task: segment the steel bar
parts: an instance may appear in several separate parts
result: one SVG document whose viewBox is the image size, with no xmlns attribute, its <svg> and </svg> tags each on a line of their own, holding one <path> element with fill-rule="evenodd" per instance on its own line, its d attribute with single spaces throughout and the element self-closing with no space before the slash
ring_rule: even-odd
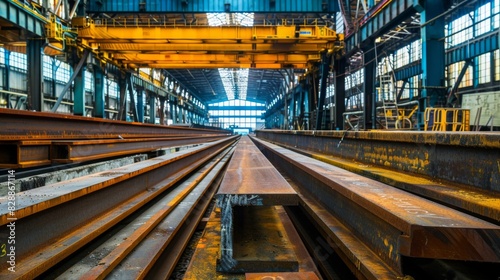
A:
<svg viewBox="0 0 500 280">
<path fill-rule="evenodd" d="M 41 140 L 35 140 L 33 141 L 26 140 L 22 141 L 8 141 L 0 142 L 0 168 L 22 168 L 46 165 L 50 164 L 50 149 L 51 141 Z"/>
<path fill-rule="evenodd" d="M 108 139 L 150 137 L 163 137 L 171 135 L 195 135 L 199 136 L 206 135 L 227 135 L 231 133 L 226 130 L 199 129 L 182 127 L 175 127 L 117 121 L 105 119 L 49 113 L 45 112 L 32 112 L 8 109 L 0 109 L 0 141 L 11 140 L 52 140 L 83 139 Z"/>
<path fill-rule="evenodd" d="M 500 154 L 500 134 L 488 132 L 483 133 L 469 132 L 384 131 L 294 131 L 260 130 L 256 132 L 258 137 L 282 145 L 357 161 L 362 164 L 383 166 L 407 173 L 413 173 L 468 186 L 473 189 L 500 192 L 500 174 L 498 169 Z M 343 141 L 339 144 L 344 132 L 345 136 Z"/>
<path fill-rule="evenodd" d="M 208 144 L 204 144 L 193 148 L 115 169 L 108 172 L 103 172 L 16 194 L 16 210 L 11 212 L 8 208 L 7 198 L 0 199 L 0 236 L 8 236 L 10 218 L 15 217 L 16 235 L 24 237 L 16 239 L 16 273 L 8 272 L 5 263 L 0 266 L 0 278 L 5 279 L 31 279 L 39 275 L 84 245 L 177 182 L 185 175 L 194 170 L 213 157 L 213 154 L 230 145 L 237 139 L 233 137 Z"/>
<path fill-rule="evenodd" d="M 52 161 L 62 163 L 78 162 L 119 156 L 136 153 L 146 152 L 156 150 L 162 148 L 184 145 L 199 144 L 222 139 L 227 136 L 220 135 L 220 136 L 179 137 L 149 138 L 119 139 L 91 140 L 65 141 L 52 141 Z"/>
<path fill-rule="evenodd" d="M 500 263 L 500 226 L 485 221 L 373 180 L 358 175 L 257 139 L 253 139 L 266 156 L 276 165 L 285 170 L 307 196 L 317 200 L 324 209 L 343 223 L 390 267 L 401 273 L 401 256 L 417 258 L 427 258 Z"/>
<path fill-rule="evenodd" d="M 262 206 L 285 205 L 297 205 L 298 201 L 297 194 L 281 175 L 257 148 L 247 136 L 243 136 L 239 141 L 217 195 L 217 204 L 221 209 L 221 254 L 218 266 L 218 270 L 224 272 L 239 272 L 247 270 L 250 263 L 257 263 L 258 260 L 240 259 L 236 259 L 237 254 L 234 251 L 234 227 L 235 220 L 233 220 L 236 213 L 235 207 L 240 206 Z M 279 269 L 279 264 L 270 264 L 266 268 L 266 263 L 261 261 L 259 266 L 253 266 L 259 271 L 265 271 L 271 268 L 275 271 Z M 288 260 L 283 260 L 283 266 L 289 268 Z"/>
<path fill-rule="evenodd" d="M 201 199 L 203 193 L 210 186 L 211 180 L 203 180 L 209 176 L 213 179 L 217 174 L 211 173 L 222 158 L 227 155 L 228 148 L 226 152 L 216 158 L 174 188 L 153 205 L 123 228 L 91 252 L 87 256 L 71 267 L 63 274 L 58 277 L 62 279 L 72 278 L 89 279 L 102 279 L 111 273 L 117 275 L 119 279 L 130 278 L 138 279 L 141 274 L 145 275 L 157 259 L 152 257 L 160 253 L 162 246 L 150 246 L 141 250 L 145 245 L 153 240 L 157 241 L 154 245 L 159 245 L 158 242 L 168 243 L 179 229 L 187 215 L 186 211 L 192 209 L 195 202 Z M 142 257 L 131 265 L 127 265 L 126 261 L 130 254 Z M 172 232 L 170 238 L 165 238 L 165 232 Z M 120 272 L 112 271 L 116 266 Z M 218 168 L 215 173 L 218 173 L 222 168 Z M 162 236 L 156 239 L 155 236 Z"/>
<path fill-rule="evenodd" d="M 350 171 L 385 183 L 466 211 L 487 219 L 500 222 L 500 186 L 493 184 L 500 178 L 494 168 L 499 157 L 500 143 L 499 135 L 489 134 L 482 135 L 467 133 L 450 133 L 394 132 L 336 132 L 329 131 L 313 133 L 309 132 L 283 133 L 276 131 L 270 132 L 258 131 L 259 138 L 267 139 L 290 149 Z M 444 182 L 442 177 L 436 174 L 436 169 L 447 169 L 446 177 L 463 178 L 467 177 L 468 182 L 474 180 L 484 182 L 478 187 L 460 184 L 456 182 Z M 489 183 L 497 192 L 483 190 Z M 489 182 L 488 176 L 477 175 L 478 171 L 491 177 Z M 347 137 L 342 141 L 343 134 Z M 444 174 L 444 170 L 439 172 Z"/>
<path fill-rule="evenodd" d="M 201 178 L 195 180 L 196 186 L 190 194 L 172 213 L 167 220 L 162 221 L 132 253 L 122 262 L 121 266 L 112 272 L 109 276 L 115 279 L 122 279 L 125 275 L 134 279 L 153 279 L 168 278 L 188 241 L 209 204 L 223 176 L 223 171 L 234 149 L 230 148 L 231 150 L 221 155 L 215 160 L 213 165 L 207 168 Z M 156 276 L 154 277 L 149 273 L 153 266 L 160 257 L 163 252 L 167 252 L 172 257 L 157 265 L 162 268 L 156 271 Z M 183 246 L 176 251 L 167 250 L 167 248 L 172 249 L 178 245 L 173 242 L 175 238 Z M 180 234 L 183 230 L 183 227 L 187 227 L 188 235 Z M 172 254 L 178 252 L 177 256 Z"/>
</svg>

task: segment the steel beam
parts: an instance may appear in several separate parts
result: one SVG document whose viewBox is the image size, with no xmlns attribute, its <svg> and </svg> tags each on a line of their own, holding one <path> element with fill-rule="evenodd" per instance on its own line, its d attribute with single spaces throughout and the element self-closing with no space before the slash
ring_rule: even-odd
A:
<svg viewBox="0 0 500 280">
<path fill-rule="evenodd" d="M 104 81 L 104 77 L 102 69 L 98 66 L 95 65 L 93 68 L 94 82 L 95 101 L 93 114 L 94 112 L 94 117 L 103 118 L 105 117 L 105 110 Z"/>
<path fill-rule="evenodd" d="M 226 130 L 216 130 L 160 126 L 148 124 L 130 123 L 119 121 L 96 118 L 64 115 L 42 112 L 32 112 L 0 108 L 0 141 L 35 140 L 56 140 L 79 139 L 117 139 L 121 137 L 126 139 L 131 138 L 146 137 L 162 137 L 176 135 L 228 135 L 230 132 Z"/>
<path fill-rule="evenodd" d="M 51 141 L 43 140 L 24 140 L 22 141 L 16 141 L 0 142 L 0 168 L 23 168 L 47 165 L 51 164 L 50 157 L 50 149 Z"/>
<path fill-rule="evenodd" d="M 500 240 L 500 226 L 494 224 L 412 194 L 355 174 L 337 167 L 260 140 L 257 145 L 269 159 L 286 173 L 297 185 L 298 192 L 307 197 L 315 200 L 324 207 L 323 210 L 340 220 L 348 228 L 393 270 L 402 274 L 402 256 L 413 258 L 431 258 L 447 260 L 478 261 L 500 263 L 500 251 L 496 250 Z M 356 268 L 366 270 L 366 263 L 361 264 L 358 260 Z M 347 246 L 350 244 L 337 244 L 337 246 Z M 336 227 L 328 230 L 335 231 Z M 371 278 L 369 274 L 364 277 Z"/>
<path fill-rule="evenodd" d="M 191 136 L 187 137 L 142 138 L 124 139 L 88 140 L 66 141 L 52 141 L 51 157 L 53 162 L 62 163 L 79 162 L 121 156 L 130 154 L 147 152 L 163 148 L 186 145 L 206 143 L 218 140 L 228 136 Z"/>
<path fill-rule="evenodd" d="M 89 3 L 87 11 L 89 13 L 152 13 L 230 13 L 320 13 L 329 14 L 339 11 L 337 0 L 314 1 L 306 0 L 280 1 L 256 1 L 252 2 L 237 0 L 200 0 L 178 1 L 149 0 L 143 2 L 139 0 L 133 0 L 125 2 L 103 1 L 93 1 Z"/>
<path fill-rule="evenodd" d="M 87 58 L 90 52 L 89 50 L 85 50 L 81 58 L 68 82 L 66 83 L 59 96 L 51 111 L 56 112 L 63 99 L 72 83 L 75 79 L 83 67 L 87 60 Z"/>
<path fill-rule="evenodd" d="M 224 178 L 216 195 L 217 201 L 217 206 L 221 208 L 221 233 L 220 258 L 218 262 L 218 271 L 227 272 L 242 272 L 275 271 L 293 267 L 288 255 L 282 262 L 267 262 L 257 259 L 243 257 L 234 251 L 238 248 L 234 243 L 234 236 L 237 230 L 236 223 L 242 224 L 246 222 L 235 218 L 240 210 L 249 206 L 261 206 L 288 205 L 297 205 L 298 197 L 293 189 L 257 148 L 247 136 L 243 136 L 239 141 L 230 162 Z M 246 218 L 252 221 L 252 216 Z"/>
<path fill-rule="evenodd" d="M 336 129 L 342 129 L 344 124 L 343 115 L 342 115 L 345 111 L 345 69 L 347 60 L 345 56 L 339 60 L 335 60 L 334 70 L 335 72 L 335 93 L 334 97 L 335 101 L 335 123 Z"/>
<path fill-rule="evenodd" d="M 8 0 L 0 0 L 0 17 L 5 19 L 31 33 L 40 37 L 44 35 L 45 24 L 49 22 L 44 16 L 39 14 L 28 6 L 22 4 L 18 1 Z"/>
<path fill-rule="evenodd" d="M 445 92 L 444 85 L 445 75 L 444 71 L 445 67 L 445 60 L 443 55 L 445 52 L 445 43 L 441 38 L 445 37 L 444 17 L 434 18 L 444 12 L 444 5 L 443 1 L 424 0 L 423 3 L 424 10 L 421 14 L 421 22 L 425 24 L 427 20 L 433 19 L 433 25 L 423 25 L 421 29 L 422 47 L 422 76 L 421 109 L 423 112 L 428 107 L 434 107 L 445 104 Z"/>
<path fill-rule="evenodd" d="M 29 39 L 27 42 L 27 59 L 28 92 L 28 102 L 27 106 L 29 110 L 42 111 L 43 109 L 43 95 L 42 80 L 43 70 L 42 47 L 44 42 L 39 39 Z"/>
</svg>

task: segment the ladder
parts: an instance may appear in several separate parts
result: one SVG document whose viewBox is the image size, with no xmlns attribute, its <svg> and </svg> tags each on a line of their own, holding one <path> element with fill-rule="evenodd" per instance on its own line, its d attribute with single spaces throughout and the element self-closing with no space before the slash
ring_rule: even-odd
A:
<svg viewBox="0 0 500 280">
<path fill-rule="evenodd" d="M 399 113 L 397 101 L 397 95 L 395 91 L 395 80 L 394 76 L 393 69 L 390 64 L 389 58 L 387 56 L 383 61 L 384 63 L 379 68 L 379 85 L 380 89 L 379 93 L 382 101 L 382 105 L 384 117 L 385 122 L 384 125 L 386 129 L 393 128 L 398 128 L 396 123 L 399 118 Z"/>
</svg>

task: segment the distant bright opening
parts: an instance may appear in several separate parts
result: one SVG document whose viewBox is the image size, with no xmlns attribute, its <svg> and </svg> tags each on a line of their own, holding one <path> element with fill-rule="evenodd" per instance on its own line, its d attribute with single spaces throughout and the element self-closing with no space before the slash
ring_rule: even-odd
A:
<svg viewBox="0 0 500 280">
<path fill-rule="evenodd" d="M 248 80 L 248 69 L 240 69 L 220 68 L 218 69 L 228 100 L 238 99 L 246 100 Z M 254 18 L 254 13 L 207 13 L 207 18 L 210 26 L 234 25 L 245 26 L 253 26 Z"/>
</svg>

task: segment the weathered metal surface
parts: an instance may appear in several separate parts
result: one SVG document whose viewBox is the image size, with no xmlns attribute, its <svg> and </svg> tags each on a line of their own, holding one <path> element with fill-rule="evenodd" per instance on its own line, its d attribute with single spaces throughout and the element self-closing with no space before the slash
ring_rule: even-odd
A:
<svg viewBox="0 0 500 280">
<path fill-rule="evenodd" d="M 245 274 L 246 280 L 264 280 L 279 279 L 302 280 L 319 280 L 318 276 L 313 272 L 292 272 L 262 273 L 247 273 Z"/>
<path fill-rule="evenodd" d="M 134 123 L 104 119 L 78 116 L 57 114 L 44 112 L 34 112 L 0 108 L 0 141 L 11 140 L 30 140 L 83 139 L 110 139 L 148 137 L 161 137 L 179 135 L 179 136 L 196 135 L 227 135 L 231 132 L 224 130 L 218 130 L 200 129 L 181 127 L 166 126 L 138 123 Z"/>
<path fill-rule="evenodd" d="M 204 143 L 221 139 L 228 136 L 223 135 L 219 136 L 199 136 L 183 137 L 145 138 L 123 139 L 89 140 L 67 141 L 52 141 L 52 154 L 51 156 L 53 161 L 62 163 L 77 162 L 99 159 L 151 151 L 162 148 L 183 145 L 187 145 Z"/>
<path fill-rule="evenodd" d="M 304 193 L 320 202 L 323 208 L 336 217 L 352 231 L 393 269 L 401 272 L 401 256 L 455 260 L 490 262 L 500 263 L 500 226 L 476 218 L 387 185 L 352 173 L 319 161 L 259 140 L 255 140 L 266 155 L 276 164 L 286 170 L 288 175 L 300 186 Z"/>
<path fill-rule="evenodd" d="M 243 272 L 247 269 L 251 269 L 249 265 L 250 261 L 246 259 L 242 261 L 236 258 L 234 238 L 235 238 L 236 219 L 237 211 L 235 210 L 237 206 L 258 206 L 281 205 L 297 205 L 298 201 L 296 193 L 281 175 L 257 148 L 247 136 L 243 136 L 238 143 L 216 197 L 217 197 L 217 204 L 221 209 L 221 254 L 218 266 L 218 270 L 226 272 Z M 280 268 L 273 267 L 272 262 L 269 262 L 265 268 L 267 262 L 263 262 L 259 267 L 260 271 L 276 271 Z M 259 259 L 253 259 L 252 264 L 256 263 Z"/>
<path fill-rule="evenodd" d="M 47 165 L 51 163 L 50 158 L 50 149 L 51 141 L 35 140 L 30 141 L 24 140 L 26 141 L 12 141 L 0 142 L 0 168 L 23 168 Z"/>
<path fill-rule="evenodd" d="M 234 142 L 234 138 L 222 140 L 209 144 L 204 144 L 191 149 L 141 162 L 115 169 L 108 172 L 103 172 L 16 194 L 16 209 L 11 216 L 7 203 L 7 198 L 0 199 L 0 235 L 2 239 L 9 234 L 6 225 L 12 216 L 16 218 L 16 235 L 23 237 L 16 240 L 16 273 L 11 273 L 5 268 L 6 262 L 0 263 L 0 279 L 21 278 L 29 279 L 33 278 L 72 253 L 137 209 L 152 199 L 164 190 L 181 179 L 188 172 L 197 168 L 213 154 Z"/>
<path fill-rule="evenodd" d="M 91 174 L 108 170 L 141 161 L 146 160 L 147 156 L 143 154 L 126 157 L 123 157 L 106 161 L 65 169 L 58 166 L 48 169 L 46 169 L 44 173 L 26 177 L 19 176 L 15 181 L 15 192 L 17 193 L 64 181 Z M 8 188 L 8 181 L 0 179 L 0 196 L 6 196 Z"/>
<path fill-rule="evenodd" d="M 358 174 L 372 178 L 376 180 L 404 190 L 406 190 L 424 197 L 471 212 L 476 216 L 490 220 L 500 222 L 500 196 L 495 193 L 486 191 L 479 189 L 472 189 L 462 185 L 456 184 L 446 184 L 423 176 L 410 173 L 403 173 L 386 168 L 378 166 L 362 164 L 353 161 L 325 155 L 317 153 L 306 152 L 302 150 L 300 153 Z"/>
<path fill-rule="evenodd" d="M 143 278 L 155 262 L 159 255 L 176 234 L 192 209 L 206 191 L 221 168 L 213 169 L 226 153 L 213 160 L 168 193 L 143 213 L 69 269 L 58 278 L 63 279 L 75 278 L 84 279 L 102 279 L 110 274 L 111 278 L 126 279 L 136 279 Z M 113 271 L 116 267 L 118 271 Z M 210 173 L 214 170 L 217 172 Z"/>
<path fill-rule="evenodd" d="M 489 191 L 500 192 L 500 132 L 438 132 L 416 131 L 292 131 L 260 130 L 256 132 L 259 138 L 292 147 L 358 161 L 360 163 L 377 165 L 432 177 L 436 179 L 454 182 Z"/>
<path fill-rule="evenodd" d="M 198 244 L 188 267 L 184 275 L 184 279 L 225 279 L 240 280 L 245 279 L 244 273 L 227 273 L 216 271 L 216 259 L 220 252 L 221 223 L 220 220 L 221 215 L 220 208 L 215 207 L 210 216 L 208 223 Z M 295 253 L 298 258 L 299 268 L 299 272 L 306 271 L 318 271 L 315 265 L 311 260 L 309 256 L 302 258 L 304 252 L 308 252 L 302 242 L 300 237 L 296 231 L 288 226 L 291 222 L 286 214 L 283 214 L 278 208 L 277 212 L 289 238 L 290 242 L 293 242 Z M 272 251 L 272 246 L 269 247 L 259 246 L 259 244 L 253 244 L 264 252 Z"/>
</svg>

